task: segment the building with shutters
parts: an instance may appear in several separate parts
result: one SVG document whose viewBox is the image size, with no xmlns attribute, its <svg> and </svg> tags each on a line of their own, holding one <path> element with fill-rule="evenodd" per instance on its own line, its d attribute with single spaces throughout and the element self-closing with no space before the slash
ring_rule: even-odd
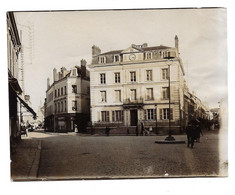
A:
<svg viewBox="0 0 235 195">
<path fill-rule="evenodd" d="M 61 132 L 69 132 L 74 131 L 75 127 L 75 123 L 78 127 L 78 130 L 81 132 L 85 130 L 87 123 L 90 119 L 90 77 L 89 72 L 86 68 L 86 61 L 81 59 L 81 66 L 76 66 L 68 70 L 66 68 L 62 67 L 59 73 L 55 68 L 53 71 L 53 82 L 51 85 L 48 77 L 47 84 L 46 97 L 44 105 L 45 119 L 45 125 L 46 131 Z"/>
<path fill-rule="evenodd" d="M 179 51 L 179 41 L 177 36 L 175 36 L 175 47 L 161 46 L 150 46 L 146 43 L 139 45 L 132 44 L 127 49 L 110 51 L 102 53 L 100 48 L 96 46 L 92 46 L 92 63 L 89 65 L 91 78 L 90 84 L 91 86 L 91 119 L 93 125 L 103 127 L 107 126 L 114 127 L 121 127 L 125 128 L 134 127 L 142 121 L 147 128 L 152 127 L 157 133 L 168 129 L 169 121 L 169 117 L 171 117 L 171 126 L 173 131 L 180 133 L 184 118 L 184 88 L 185 84 L 184 77 L 184 70 Z M 168 67 L 166 57 L 167 56 L 173 57 L 170 67 L 170 95 L 169 92 Z M 171 98 L 170 109 L 169 111 L 169 94 Z"/>
<path fill-rule="evenodd" d="M 21 139 L 21 122 L 23 122 L 23 113 L 21 112 L 27 113 L 30 117 L 35 119 L 36 118 L 36 114 L 33 110 L 28 104 L 23 92 L 22 87 L 19 81 L 19 73 L 20 69 L 19 64 L 21 57 L 20 59 L 21 45 L 22 47 L 21 42 L 16 23 L 14 13 L 12 12 L 7 12 L 7 39 L 8 61 L 8 79 L 9 101 L 9 126 L 10 138 L 11 144 Z"/>
</svg>

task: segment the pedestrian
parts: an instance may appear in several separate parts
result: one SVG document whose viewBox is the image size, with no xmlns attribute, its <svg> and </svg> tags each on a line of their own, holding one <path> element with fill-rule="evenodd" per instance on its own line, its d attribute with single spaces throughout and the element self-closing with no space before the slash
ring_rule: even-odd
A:
<svg viewBox="0 0 235 195">
<path fill-rule="evenodd" d="M 202 135 L 203 137 L 202 131 L 202 127 L 200 121 L 196 120 L 195 124 L 196 136 L 196 142 L 200 142 L 200 135 Z"/>
<path fill-rule="evenodd" d="M 136 136 L 138 136 L 138 125 L 136 125 Z"/>
<path fill-rule="evenodd" d="M 110 129 L 107 125 L 105 131 L 105 132 L 107 136 L 109 136 L 110 130 Z"/>
<path fill-rule="evenodd" d="M 78 133 L 78 129 L 77 124 L 74 124 L 74 129 L 75 133 Z"/>
<path fill-rule="evenodd" d="M 195 124 L 193 122 L 189 122 L 187 127 L 186 130 L 187 138 L 188 142 L 187 143 L 187 147 L 189 147 L 193 148 L 194 146 L 194 141 L 196 138 L 196 131 Z"/>
</svg>

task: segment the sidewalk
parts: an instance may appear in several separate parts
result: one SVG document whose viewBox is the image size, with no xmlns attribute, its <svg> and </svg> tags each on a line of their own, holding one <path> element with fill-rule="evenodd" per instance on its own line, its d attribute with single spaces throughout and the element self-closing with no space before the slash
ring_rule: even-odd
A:
<svg viewBox="0 0 235 195">
<path fill-rule="evenodd" d="M 40 158 L 41 146 L 41 142 L 40 140 L 24 138 L 23 136 L 23 138 L 17 145 L 15 149 L 15 153 L 12 155 L 11 160 L 11 179 L 14 181 L 21 181 L 36 180 L 37 178 L 39 164 Z"/>
</svg>

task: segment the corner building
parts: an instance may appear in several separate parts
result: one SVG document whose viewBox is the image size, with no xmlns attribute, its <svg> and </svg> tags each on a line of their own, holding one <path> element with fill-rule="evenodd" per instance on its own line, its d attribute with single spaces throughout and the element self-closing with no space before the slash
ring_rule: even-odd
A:
<svg viewBox="0 0 235 195">
<path fill-rule="evenodd" d="M 145 43 L 141 45 L 137 45 L 133 44 L 129 47 L 123 50 L 118 50 L 101 53 L 100 47 L 92 46 L 92 63 L 89 65 L 91 77 L 91 116 L 92 124 L 97 127 L 104 127 L 106 126 L 122 128 L 131 128 L 143 122 L 146 128 L 152 127 L 156 133 L 167 132 L 169 123 L 169 117 L 171 117 L 171 129 L 176 133 L 181 131 L 183 117 L 184 101 L 184 68 L 179 53 L 179 41 L 177 36 L 175 36 L 175 47 L 162 46 L 164 45 L 150 47 Z M 166 56 L 174 57 L 170 66 L 170 91 L 169 86 L 168 73 L 169 71 L 167 63 Z M 171 99 L 170 110 L 169 109 L 169 94 Z"/>
<path fill-rule="evenodd" d="M 45 108 L 45 126 L 47 131 L 62 132 L 70 132 L 75 130 L 75 124 L 77 125 L 79 132 L 84 132 L 86 128 L 87 123 L 90 119 L 90 79 L 89 72 L 86 68 L 86 61 L 81 59 L 81 67 L 76 66 L 68 70 L 62 66 L 60 73 L 55 68 L 53 71 L 53 82 L 50 86 L 50 81 L 48 77 L 47 84 L 46 99 L 44 104 Z"/>
</svg>

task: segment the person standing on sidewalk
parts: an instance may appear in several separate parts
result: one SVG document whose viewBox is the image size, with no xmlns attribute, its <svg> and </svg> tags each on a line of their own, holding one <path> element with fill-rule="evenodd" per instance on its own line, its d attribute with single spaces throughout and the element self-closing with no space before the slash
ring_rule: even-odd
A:
<svg viewBox="0 0 235 195">
<path fill-rule="evenodd" d="M 194 141 L 196 138 L 196 132 L 197 134 L 196 130 L 195 125 L 193 122 L 189 122 L 187 127 L 186 130 L 187 138 L 188 142 L 187 143 L 187 147 L 189 147 L 193 148 L 194 146 Z"/>
</svg>

